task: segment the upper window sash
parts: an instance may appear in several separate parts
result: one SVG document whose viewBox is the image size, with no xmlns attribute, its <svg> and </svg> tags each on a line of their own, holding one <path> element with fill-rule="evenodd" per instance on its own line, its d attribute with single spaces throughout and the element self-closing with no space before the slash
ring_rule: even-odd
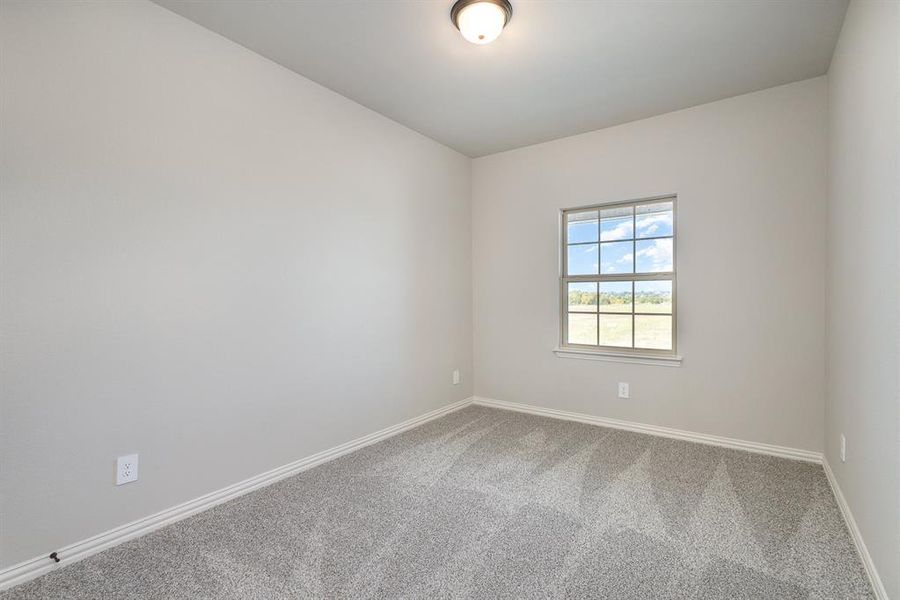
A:
<svg viewBox="0 0 900 600">
<path fill-rule="evenodd" d="M 662 196 L 631 202 L 623 202 L 581 207 L 563 210 L 561 217 L 561 277 L 581 278 L 605 278 L 617 280 L 666 274 L 671 275 L 675 273 L 675 238 L 676 196 Z"/>
</svg>

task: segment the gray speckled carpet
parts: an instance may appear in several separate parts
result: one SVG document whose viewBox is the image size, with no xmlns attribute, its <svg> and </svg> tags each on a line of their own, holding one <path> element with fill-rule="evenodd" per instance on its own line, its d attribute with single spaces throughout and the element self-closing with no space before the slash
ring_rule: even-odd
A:
<svg viewBox="0 0 900 600">
<path fill-rule="evenodd" d="M 235 598 L 570 598 L 837 599 L 874 598 L 820 466 L 725 449 L 473 406 L 280 482 L 7 591 L 2 600 L 89 598 L 214 599 Z"/>
</svg>

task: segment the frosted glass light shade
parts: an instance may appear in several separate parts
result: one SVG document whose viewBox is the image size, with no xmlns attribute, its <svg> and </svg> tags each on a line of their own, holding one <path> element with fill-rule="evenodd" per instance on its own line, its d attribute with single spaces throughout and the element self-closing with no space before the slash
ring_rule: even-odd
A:
<svg viewBox="0 0 900 600">
<path fill-rule="evenodd" d="M 498 37 L 509 19 L 511 12 L 506 5 L 489 0 L 481 0 L 466 3 L 453 15 L 454 23 L 467 41 L 480 45 L 488 44 Z"/>
</svg>

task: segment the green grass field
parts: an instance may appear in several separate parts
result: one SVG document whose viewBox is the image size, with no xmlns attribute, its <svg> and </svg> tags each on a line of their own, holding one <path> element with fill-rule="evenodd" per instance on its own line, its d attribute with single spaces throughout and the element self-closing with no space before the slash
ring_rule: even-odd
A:
<svg viewBox="0 0 900 600">
<path fill-rule="evenodd" d="M 640 313 L 658 313 L 671 314 L 671 303 L 642 303 L 638 302 L 635 307 L 635 312 Z M 627 304 L 603 304 L 599 307 L 601 312 L 618 312 L 631 314 L 631 303 Z M 584 304 L 576 304 L 569 302 L 569 310 L 577 312 L 590 312 L 596 310 L 596 305 Z"/>
<path fill-rule="evenodd" d="M 664 350 L 671 350 L 671 327 L 672 317 L 668 315 L 635 315 L 635 326 L 634 339 L 635 347 Z M 599 345 L 623 347 L 631 347 L 632 339 L 632 321 L 630 313 L 630 305 L 614 305 L 628 314 L 616 315 L 599 314 Z M 572 344 L 597 344 L 598 326 L 598 314 L 569 312 L 568 342 Z M 671 310 L 669 306 L 658 304 L 644 304 L 638 303 L 635 312 L 648 312 L 659 313 Z M 569 306 L 575 310 L 593 310 L 592 306 Z M 611 310 L 611 308 L 603 306 L 601 310 Z"/>
</svg>

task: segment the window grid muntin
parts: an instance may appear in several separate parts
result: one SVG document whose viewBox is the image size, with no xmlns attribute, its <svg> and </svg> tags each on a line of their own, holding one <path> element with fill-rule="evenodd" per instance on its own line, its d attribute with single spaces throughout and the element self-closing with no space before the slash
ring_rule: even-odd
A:
<svg viewBox="0 0 900 600">
<path fill-rule="evenodd" d="M 561 243 L 560 314 L 560 346 L 565 348 L 594 350 L 600 352 L 629 353 L 645 355 L 652 354 L 663 356 L 676 355 L 677 329 L 676 325 L 677 303 L 676 279 L 677 196 L 670 195 L 637 200 L 577 207 L 561 211 Z M 606 244 L 613 241 L 632 241 L 632 273 L 602 274 L 601 256 L 602 220 L 601 211 L 616 207 L 627 207 L 631 209 L 632 228 L 631 239 L 615 240 L 606 240 Z M 665 350 L 651 348 L 635 347 L 635 316 L 652 316 L 669 317 L 671 321 L 671 349 Z M 672 270 L 663 272 L 637 273 L 636 242 L 655 239 L 672 239 Z M 638 237 L 636 218 L 637 206 L 659 204 L 671 201 L 672 207 L 672 234 L 663 236 Z M 635 299 L 634 284 L 640 281 L 671 281 L 671 312 L 637 312 Z M 601 314 L 622 315 L 631 315 L 632 347 L 599 345 L 600 328 L 599 319 Z M 600 311 L 599 284 L 608 281 L 632 281 L 632 313 Z M 578 245 L 598 245 L 598 274 L 568 276 L 568 247 Z M 597 242 L 568 243 L 569 214 L 597 211 Z M 597 345 L 569 343 L 569 312 L 576 314 L 597 314 Z M 570 311 L 568 301 L 568 284 L 580 282 L 594 282 L 598 283 L 597 311 Z"/>
</svg>

